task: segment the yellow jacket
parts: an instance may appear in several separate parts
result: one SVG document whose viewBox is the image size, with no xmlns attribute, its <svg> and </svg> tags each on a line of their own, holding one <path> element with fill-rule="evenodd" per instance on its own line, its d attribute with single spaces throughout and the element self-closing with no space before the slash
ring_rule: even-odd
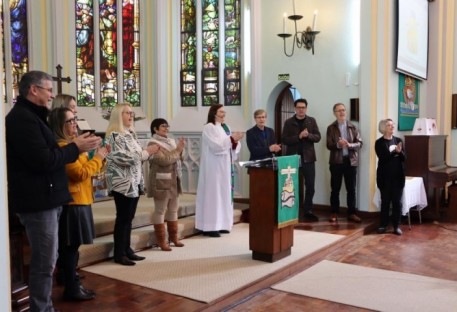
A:
<svg viewBox="0 0 457 312">
<path fill-rule="evenodd" d="M 89 205 L 93 203 L 93 197 L 92 176 L 100 172 L 104 161 L 97 156 L 94 156 L 90 161 L 87 153 L 81 153 L 75 162 L 67 164 L 65 167 L 69 182 L 69 190 L 74 200 L 68 204 L 71 205 Z M 59 141 L 59 146 L 64 146 L 69 143 L 64 141 Z"/>
</svg>

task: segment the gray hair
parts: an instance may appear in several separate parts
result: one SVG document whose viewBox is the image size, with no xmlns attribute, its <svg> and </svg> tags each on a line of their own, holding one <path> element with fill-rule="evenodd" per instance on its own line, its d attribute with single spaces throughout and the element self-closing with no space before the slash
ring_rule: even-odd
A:
<svg viewBox="0 0 457 312">
<path fill-rule="evenodd" d="M 19 94 L 23 97 L 27 97 L 29 90 L 32 85 L 42 86 L 42 82 L 46 80 L 51 81 L 53 80 L 51 75 L 47 73 L 40 71 L 29 71 L 23 75 L 19 83 Z"/>
<path fill-rule="evenodd" d="M 384 135 L 385 134 L 386 126 L 387 122 L 392 121 L 393 121 L 392 119 L 388 118 L 387 119 L 383 119 L 379 122 L 378 129 L 380 133 Z"/>
</svg>

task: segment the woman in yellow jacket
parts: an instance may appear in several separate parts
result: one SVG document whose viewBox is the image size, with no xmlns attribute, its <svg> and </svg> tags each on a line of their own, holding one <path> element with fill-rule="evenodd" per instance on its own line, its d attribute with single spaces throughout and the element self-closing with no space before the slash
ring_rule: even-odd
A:
<svg viewBox="0 0 457 312">
<path fill-rule="evenodd" d="M 78 249 L 81 244 L 91 244 L 95 235 L 94 225 L 91 205 L 93 200 L 92 176 L 101 171 L 108 150 L 106 147 L 99 147 L 95 152 L 94 157 L 90 160 L 87 153 L 81 153 L 77 161 L 66 165 L 66 171 L 69 181 L 68 185 L 73 201 L 63 207 L 59 222 L 59 252 L 60 264 L 65 278 L 63 278 L 65 287 L 63 296 L 65 300 L 76 301 L 89 300 L 95 298 L 95 293 L 91 290 L 84 288 L 76 274 L 76 270 L 78 262 Z M 68 145 L 77 134 L 77 128 L 76 119 L 73 113 L 70 109 L 64 107 L 60 107 L 51 111 L 49 118 L 49 123 L 60 146 Z"/>
</svg>

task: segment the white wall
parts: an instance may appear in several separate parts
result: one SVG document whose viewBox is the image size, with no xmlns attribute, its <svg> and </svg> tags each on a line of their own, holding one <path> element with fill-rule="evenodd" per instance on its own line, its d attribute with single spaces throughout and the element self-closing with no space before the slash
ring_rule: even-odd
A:
<svg viewBox="0 0 457 312">
<path fill-rule="evenodd" d="M 322 139 L 315 147 L 318 160 L 316 164 L 316 193 L 313 201 L 318 204 L 329 204 L 329 185 L 330 175 L 328 167 L 329 152 L 326 147 L 326 127 L 335 120 L 332 110 L 333 105 L 338 102 L 344 103 L 349 110 L 350 104 L 349 99 L 359 97 L 359 63 L 357 57 L 359 53 L 357 32 L 359 20 L 358 15 L 359 0 L 337 1 L 333 0 L 305 1 L 296 1 L 296 14 L 302 15 L 303 19 L 298 22 L 298 30 L 303 30 L 312 24 L 314 11 L 318 10 L 317 30 L 320 31 L 315 40 L 315 54 L 303 48 L 299 49 L 295 46 L 295 54 L 291 57 L 287 57 L 283 51 L 283 40 L 276 35 L 283 30 L 283 13 L 292 14 L 292 1 L 263 0 L 258 2 L 262 13 L 260 17 L 261 32 L 252 35 L 256 44 L 260 44 L 261 60 L 261 79 L 258 83 L 261 90 L 259 99 L 253 102 L 265 105 L 272 117 L 276 97 L 271 96 L 272 91 L 281 83 L 278 79 L 278 74 L 290 74 L 289 81 L 308 102 L 308 114 L 316 119 L 321 133 Z M 286 20 L 286 32 L 292 32 L 293 28 L 292 21 Z M 286 50 L 290 54 L 292 41 L 290 37 L 286 42 Z M 346 86 L 346 73 L 351 75 L 350 85 Z M 253 68 L 254 74 L 258 68 Z M 362 129 L 362 138 L 365 130 Z"/>
</svg>

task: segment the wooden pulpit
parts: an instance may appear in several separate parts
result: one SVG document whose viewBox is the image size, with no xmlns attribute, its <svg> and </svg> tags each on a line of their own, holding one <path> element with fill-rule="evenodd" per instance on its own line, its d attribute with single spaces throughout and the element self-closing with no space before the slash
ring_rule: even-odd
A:
<svg viewBox="0 0 457 312">
<path fill-rule="evenodd" d="M 277 170 L 271 167 L 250 167 L 248 172 L 250 179 L 250 211 L 249 242 L 253 259 L 268 262 L 274 262 L 291 254 L 291 248 L 293 244 L 293 225 L 278 229 L 278 212 L 277 208 L 278 198 L 278 187 Z"/>
</svg>

